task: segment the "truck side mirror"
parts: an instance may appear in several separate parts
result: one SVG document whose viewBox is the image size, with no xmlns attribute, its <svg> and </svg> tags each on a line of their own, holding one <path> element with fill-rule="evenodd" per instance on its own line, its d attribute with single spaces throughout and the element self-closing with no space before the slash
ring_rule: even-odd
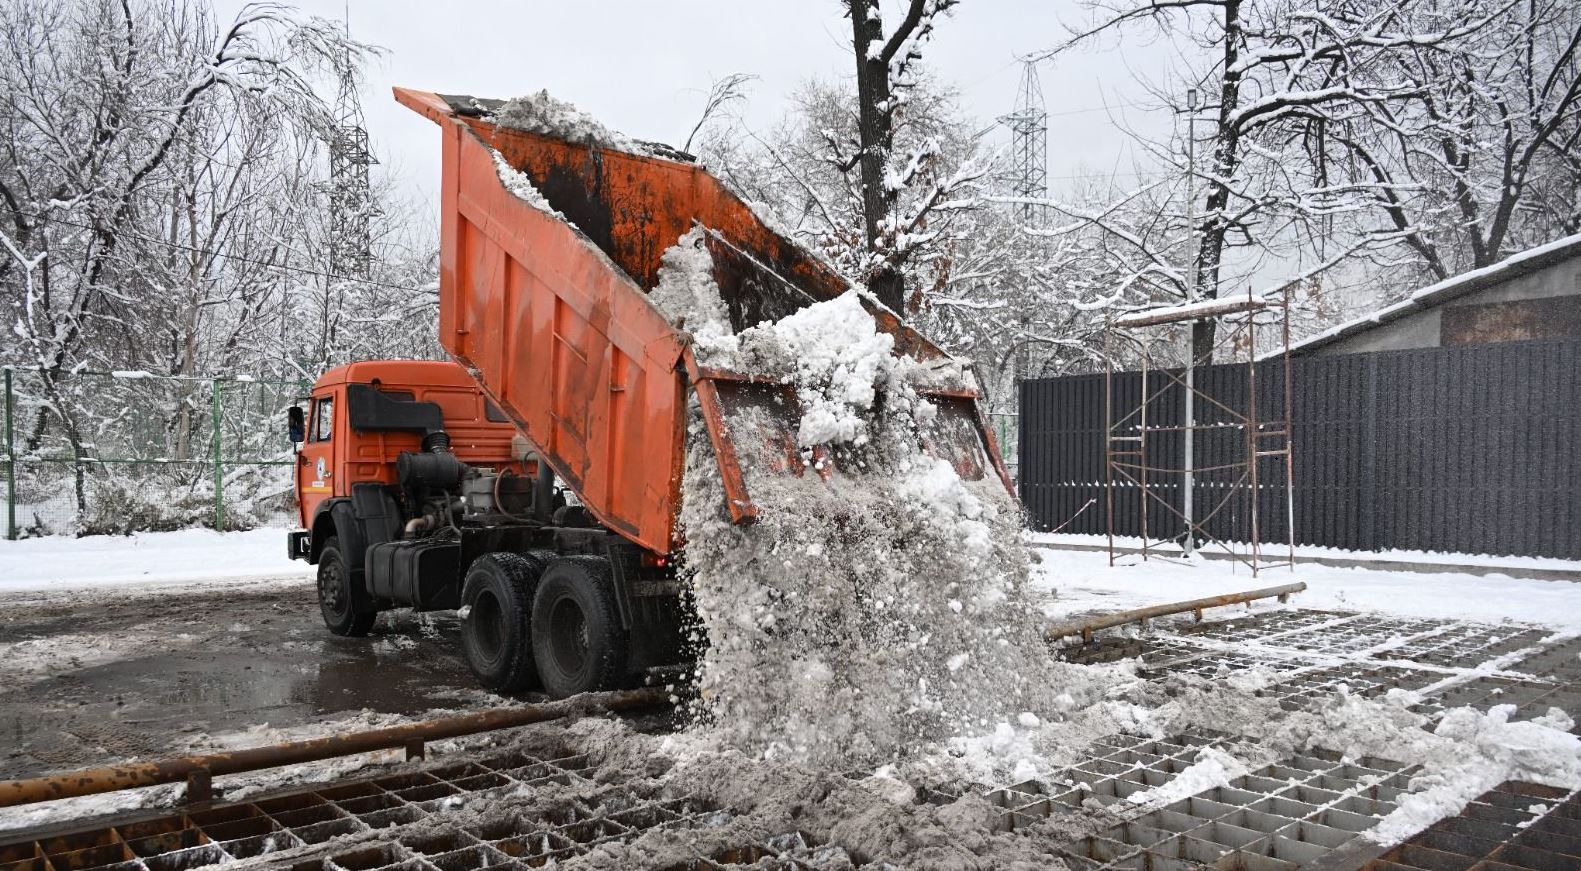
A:
<svg viewBox="0 0 1581 871">
<path fill-rule="evenodd" d="M 305 411 L 299 406 L 292 405 L 287 411 L 289 440 L 294 444 L 300 444 L 305 441 Z"/>
</svg>

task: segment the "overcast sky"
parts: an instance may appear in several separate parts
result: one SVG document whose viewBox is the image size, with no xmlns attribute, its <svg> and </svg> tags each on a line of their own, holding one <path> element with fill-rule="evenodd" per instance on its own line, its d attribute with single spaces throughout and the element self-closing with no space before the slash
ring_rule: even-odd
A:
<svg viewBox="0 0 1581 871">
<path fill-rule="evenodd" d="M 352 36 L 381 46 L 388 52 L 369 74 L 362 102 L 375 151 L 408 191 L 427 200 L 438 185 L 439 139 L 432 124 L 398 105 L 390 97 L 391 85 L 488 97 L 511 97 L 545 88 L 630 136 L 680 144 L 696 120 L 709 82 L 728 73 L 745 72 L 759 76 L 741 113 L 753 127 L 767 127 L 784 113 L 787 96 L 809 77 L 851 76 L 850 25 L 836 0 L 623 0 L 483 2 L 476 0 L 350 0 Z M 1149 98 L 1132 81 L 1134 70 L 1154 75 L 1169 61 L 1157 42 L 1122 51 L 1113 46 L 1069 55 L 1038 67 L 1050 120 L 1048 150 L 1051 188 L 1076 170 L 1133 171 L 1134 154 L 1116 120 L 1132 126 L 1164 124 L 1131 104 Z M 964 109 L 984 125 L 1012 109 L 1022 68 L 1016 56 L 1055 45 L 1065 33 L 1061 21 L 1078 21 L 1082 12 L 1073 0 L 963 0 L 939 26 L 924 54 L 938 76 L 960 88 Z M 295 0 L 301 13 L 341 19 L 346 11 L 345 0 Z M 217 12 L 226 21 L 243 5 L 239 0 L 218 0 Z M 887 22 L 898 21 L 897 4 L 886 3 Z"/>
</svg>

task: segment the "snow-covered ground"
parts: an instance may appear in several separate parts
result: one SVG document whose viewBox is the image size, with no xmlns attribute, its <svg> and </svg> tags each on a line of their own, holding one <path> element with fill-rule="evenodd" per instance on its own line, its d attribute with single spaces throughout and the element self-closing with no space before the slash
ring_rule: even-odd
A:
<svg viewBox="0 0 1581 871">
<path fill-rule="evenodd" d="M 286 557 L 285 529 L 262 528 L 240 532 L 220 533 L 204 529 L 112 536 L 65 537 L 54 536 L 13 541 L 0 540 L 0 593 L 66 590 L 122 585 L 159 585 L 283 577 L 306 578 L 311 567 Z"/>
<path fill-rule="evenodd" d="M 1554 558 L 1406 550 L 1360 551 L 1302 545 L 1296 549 L 1297 561 L 1317 559 L 1362 561 L 1381 564 L 1412 564 L 1474 567 L 1479 570 L 1504 568 L 1514 571 L 1540 570 L 1581 573 L 1581 561 Z M 1069 545 L 1081 548 L 1107 548 L 1108 538 L 1102 535 L 1062 533 L 1031 533 L 1028 540 L 1039 545 Z M 1118 549 L 1140 549 L 1140 538 L 1117 536 L 1114 541 Z M 1266 558 L 1278 559 L 1282 552 L 1276 549 Z"/>
<path fill-rule="evenodd" d="M 1308 588 L 1293 600 L 1299 607 L 1387 613 L 1404 617 L 1472 620 L 1493 623 L 1509 620 L 1567 630 L 1581 630 L 1581 583 L 1520 578 L 1497 574 L 1478 575 L 1397 571 L 1381 568 L 1343 568 L 1301 563 L 1293 569 L 1264 570 L 1254 579 L 1245 564 L 1227 560 L 1142 559 L 1139 555 L 1122 555 L 1111 568 L 1107 552 L 1039 546 L 1034 549 L 1040 560 L 1033 570 L 1032 584 L 1054 593 L 1044 612 L 1053 617 L 1098 610 L 1120 610 L 1300 582 Z M 1574 569 L 1577 564 L 1544 560 Z"/>
<path fill-rule="evenodd" d="M 1343 568 L 1301 563 L 1294 569 L 1265 570 L 1255 580 L 1243 564 L 1225 560 L 1143 559 L 1125 554 L 1110 568 L 1106 552 L 1059 548 L 1054 544 L 1095 544 L 1095 537 L 1030 537 L 1040 561 L 1033 569 L 1033 584 L 1053 594 L 1044 611 L 1052 617 L 1097 610 L 1119 610 L 1301 581 L 1309 586 L 1294 602 L 1302 607 L 1373 611 L 1411 617 L 1523 622 L 1563 629 L 1581 629 L 1581 584 L 1506 576 L 1394 571 L 1387 568 L 1388 561 L 1436 562 L 1548 569 L 1581 570 L 1581 562 L 1442 554 L 1389 554 L 1369 568 Z M 0 593 L 68 590 L 127 585 L 165 586 L 201 582 L 307 577 L 311 567 L 286 557 L 282 528 L 266 528 L 223 534 L 201 529 L 123 536 L 53 537 L 0 542 Z M 1302 548 L 1298 555 L 1373 559 L 1378 555 Z"/>
</svg>

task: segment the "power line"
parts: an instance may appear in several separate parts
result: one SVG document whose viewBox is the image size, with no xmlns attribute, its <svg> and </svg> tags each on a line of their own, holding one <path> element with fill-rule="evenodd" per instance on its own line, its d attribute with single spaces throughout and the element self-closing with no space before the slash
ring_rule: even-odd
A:
<svg viewBox="0 0 1581 871">
<path fill-rule="evenodd" d="M 365 278 L 322 271 L 304 267 L 292 266 L 254 258 L 244 255 L 191 246 L 126 230 L 119 230 L 116 234 L 158 244 L 173 249 L 202 254 L 217 258 L 239 261 L 286 272 L 307 275 L 339 281 L 348 281 L 391 289 L 411 291 L 419 288 L 408 285 L 401 285 Z M 57 217 L 27 212 L 16 213 L 40 221 L 57 223 L 81 229 L 98 232 L 102 228 Z"/>
<path fill-rule="evenodd" d="M 1047 112 L 1048 116 L 1064 116 L 1111 111 L 1116 108 L 1159 108 L 1152 104 L 1133 101 L 1118 101 L 1102 106 Z"/>
</svg>

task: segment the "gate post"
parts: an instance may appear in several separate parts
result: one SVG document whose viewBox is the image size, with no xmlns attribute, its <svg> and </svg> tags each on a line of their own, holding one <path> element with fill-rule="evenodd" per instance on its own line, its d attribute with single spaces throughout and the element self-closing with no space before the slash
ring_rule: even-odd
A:
<svg viewBox="0 0 1581 871">
<path fill-rule="evenodd" d="M 221 426 L 222 403 L 221 394 L 221 380 L 214 377 L 211 381 L 211 432 L 214 495 L 214 529 L 220 532 L 224 532 L 223 480 Z"/>
<path fill-rule="evenodd" d="M 14 432 L 13 413 L 14 403 L 13 380 L 13 370 L 8 366 L 4 372 L 4 393 L 5 397 L 4 420 L 4 442 L 7 464 L 7 540 L 16 540 L 18 535 L 16 521 L 16 461 L 14 443 Z"/>
</svg>

